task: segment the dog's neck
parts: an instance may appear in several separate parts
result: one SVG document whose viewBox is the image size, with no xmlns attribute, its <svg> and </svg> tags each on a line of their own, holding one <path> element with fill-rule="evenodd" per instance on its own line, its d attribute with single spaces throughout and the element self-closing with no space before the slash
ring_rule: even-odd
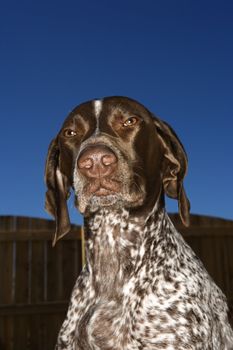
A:
<svg viewBox="0 0 233 350">
<path fill-rule="evenodd" d="M 122 288 L 125 282 L 133 272 L 137 263 L 145 252 L 143 247 L 146 239 L 150 236 L 152 231 L 156 231 L 156 227 L 160 221 L 160 217 L 165 217 L 165 212 L 163 208 L 159 208 L 155 205 L 152 210 L 148 212 L 147 218 L 134 215 L 127 210 L 123 209 L 114 210 L 102 209 L 88 219 L 85 219 L 85 232 L 87 265 L 90 273 L 94 290 L 98 296 L 111 299 L 119 298 L 122 292 Z"/>
</svg>

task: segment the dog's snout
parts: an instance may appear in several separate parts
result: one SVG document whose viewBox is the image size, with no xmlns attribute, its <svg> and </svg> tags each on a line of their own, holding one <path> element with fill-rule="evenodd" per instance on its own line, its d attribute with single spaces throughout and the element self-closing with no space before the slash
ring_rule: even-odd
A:
<svg viewBox="0 0 233 350">
<path fill-rule="evenodd" d="M 109 148 L 103 145 L 95 145 L 85 148 L 81 153 L 78 159 L 78 167 L 80 172 L 85 176 L 89 178 L 93 178 L 106 177 L 112 174 L 116 170 L 118 160 L 114 152 Z"/>
</svg>

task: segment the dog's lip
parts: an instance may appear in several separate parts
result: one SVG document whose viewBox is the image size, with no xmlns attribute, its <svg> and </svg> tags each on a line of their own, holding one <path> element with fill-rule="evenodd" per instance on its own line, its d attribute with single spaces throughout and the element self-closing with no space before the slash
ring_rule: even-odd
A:
<svg viewBox="0 0 233 350">
<path fill-rule="evenodd" d="M 106 196 L 111 195 L 116 193 L 112 190 L 108 189 L 104 187 L 99 187 L 97 190 L 92 193 L 92 195 L 101 196 Z"/>
<path fill-rule="evenodd" d="M 95 181 L 91 181 L 88 185 L 87 183 L 86 192 L 86 193 L 92 196 L 104 196 L 113 195 L 118 193 L 121 192 L 121 182 L 118 181 L 114 179 L 95 179 Z"/>
</svg>

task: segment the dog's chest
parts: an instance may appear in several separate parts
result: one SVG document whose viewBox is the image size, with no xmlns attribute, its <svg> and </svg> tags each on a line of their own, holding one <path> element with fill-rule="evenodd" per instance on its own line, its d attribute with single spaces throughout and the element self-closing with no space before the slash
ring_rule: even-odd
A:
<svg viewBox="0 0 233 350">
<path fill-rule="evenodd" d="M 90 305 L 85 314 L 80 321 L 77 331 L 78 349 L 83 350 L 123 350 L 138 350 L 142 345 L 141 338 L 145 343 L 149 336 L 153 336 L 148 331 L 148 322 L 146 322 L 146 318 L 151 311 L 151 307 L 154 309 L 155 304 L 159 305 L 159 299 L 151 301 L 154 305 L 152 306 L 150 298 L 146 292 L 147 286 L 140 286 L 135 278 L 131 278 L 123 287 L 121 296 L 117 299 L 107 300 L 100 297 L 94 302 L 96 303 Z M 151 313 L 151 317 L 156 318 L 157 315 Z M 82 344 L 82 339 L 85 339 L 85 344 Z M 145 294 L 143 297 L 141 293 Z"/>
<path fill-rule="evenodd" d="M 121 298 L 114 300 L 105 300 L 100 298 L 96 300 L 94 305 L 90 305 L 89 308 L 79 324 L 77 340 L 85 338 L 86 342 L 84 346 L 80 346 L 79 350 L 138 350 L 142 348 L 154 349 L 152 344 L 164 345 L 163 349 L 172 348 L 172 344 L 179 339 L 179 333 L 183 333 L 188 325 L 184 317 L 181 303 L 179 303 L 179 297 L 174 297 L 174 290 L 169 282 L 167 285 L 164 281 L 157 280 L 157 288 L 159 295 L 155 294 L 150 286 L 150 281 L 143 281 L 145 277 L 142 271 L 142 275 L 131 278 L 123 287 Z M 177 313 L 183 321 L 181 325 L 177 320 Z M 190 336 L 187 334 L 182 337 L 187 338 Z M 142 277 L 140 283 L 138 277 Z M 163 342 L 165 338 L 166 342 Z"/>
<path fill-rule="evenodd" d="M 86 327 L 86 333 L 88 345 L 90 346 L 90 349 L 113 350 L 118 350 L 126 348 L 126 344 L 128 343 L 129 332 L 128 325 L 126 321 L 127 319 L 125 311 L 122 306 L 116 301 L 99 301 L 92 309 L 93 313 Z"/>
<path fill-rule="evenodd" d="M 102 218 L 97 226 L 92 225 L 91 235 L 87 240 L 91 285 L 94 296 L 92 300 L 87 302 L 87 309 L 77 326 L 78 350 L 123 350 L 154 349 L 155 344 L 163 345 L 163 349 L 173 349 L 172 344 L 180 340 L 188 342 L 191 336 L 189 321 L 184 304 L 189 305 L 188 296 L 182 282 L 187 276 L 180 277 L 178 259 L 173 259 L 177 249 L 174 238 L 174 232 L 169 233 L 168 227 L 166 232 L 170 239 L 160 236 L 159 232 L 160 228 L 152 226 L 148 228 L 147 232 L 141 232 L 136 223 L 128 223 L 127 231 L 130 235 L 125 233 L 124 221 L 109 221 Z M 140 241 L 143 234 L 148 238 Z M 82 339 L 85 339 L 85 344 L 82 344 Z M 186 335 L 182 337 L 184 330 Z M 178 264 L 175 269 L 174 263 Z M 158 250 L 158 241 L 160 242 Z"/>
</svg>

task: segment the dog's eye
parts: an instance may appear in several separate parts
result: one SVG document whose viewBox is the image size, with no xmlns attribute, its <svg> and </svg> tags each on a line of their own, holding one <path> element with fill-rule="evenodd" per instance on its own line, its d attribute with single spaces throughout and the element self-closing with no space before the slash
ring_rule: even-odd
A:
<svg viewBox="0 0 233 350">
<path fill-rule="evenodd" d="M 123 124 L 124 127 L 126 127 L 134 125 L 138 122 L 138 119 L 135 117 L 131 117 L 127 119 Z"/>
<path fill-rule="evenodd" d="M 69 137 L 69 138 L 73 137 L 77 135 L 77 132 L 71 129 L 65 129 L 63 133 L 63 134 L 65 137 Z"/>
</svg>

